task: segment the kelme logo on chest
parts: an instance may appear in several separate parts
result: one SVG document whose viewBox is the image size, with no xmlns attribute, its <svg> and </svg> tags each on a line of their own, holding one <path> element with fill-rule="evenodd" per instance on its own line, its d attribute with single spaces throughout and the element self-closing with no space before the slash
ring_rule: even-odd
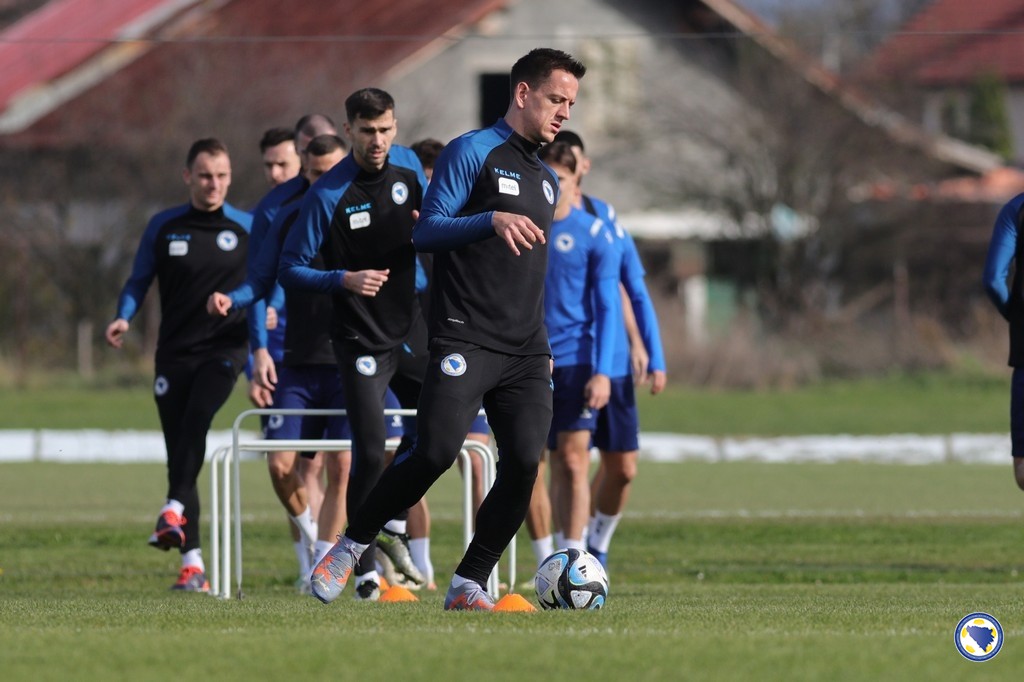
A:
<svg viewBox="0 0 1024 682">
<path fill-rule="evenodd" d="M 519 183 L 521 176 L 519 173 L 495 167 L 493 167 L 493 171 L 498 177 L 498 189 L 499 193 L 514 196 L 519 196 L 520 192 L 520 187 Z"/>
</svg>

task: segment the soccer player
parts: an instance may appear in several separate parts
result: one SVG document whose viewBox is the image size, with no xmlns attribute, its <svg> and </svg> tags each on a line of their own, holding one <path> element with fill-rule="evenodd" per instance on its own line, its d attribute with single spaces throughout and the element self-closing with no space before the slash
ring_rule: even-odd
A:
<svg viewBox="0 0 1024 682">
<path fill-rule="evenodd" d="M 623 512 L 638 465 L 639 424 L 633 383 L 641 385 L 650 382 L 652 396 L 661 393 L 667 381 L 666 366 L 656 313 L 644 280 L 645 272 L 632 237 L 619 224 L 613 207 L 600 199 L 584 194 L 581 187 L 582 180 L 591 167 L 581 137 L 573 131 L 562 129 L 555 139 L 570 144 L 577 157 L 577 207 L 605 221 L 611 228 L 614 244 L 620 253 L 619 284 L 623 298 L 623 305 L 615 311 L 619 317 L 614 326 L 618 329 L 613 367 L 611 399 L 599 414 L 593 445 L 600 450 L 600 464 L 592 484 L 592 514 L 587 535 L 587 550 L 606 565 L 608 548 Z"/>
<path fill-rule="evenodd" d="M 276 283 L 266 297 L 257 297 L 252 303 L 249 312 L 250 343 L 253 363 L 249 389 L 250 400 L 258 407 L 270 407 L 273 403 L 273 392 L 278 381 L 277 367 L 283 360 L 287 316 L 283 289 Z M 304 173 L 299 173 L 270 190 L 254 208 L 248 268 L 252 270 L 267 232 L 281 207 L 301 199 L 310 184 Z M 320 135 L 336 135 L 338 131 L 333 120 L 325 114 L 314 113 L 304 115 L 296 122 L 292 136 L 301 167 L 305 168 L 307 148 L 311 140 Z M 317 519 L 326 490 L 322 481 L 323 457 L 304 457 L 298 460 L 299 474 L 304 483 L 310 519 Z M 299 568 L 299 589 L 304 589 L 310 560 L 310 545 L 300 537 L 299 528 L 291 519 L 288 523 Z M 262 429 L 266 432 L 270 419 L 264 415 L 260 417 Z M 277 458 L 272 454 L 268 460 Z"/>
<path fill-rule="evenodd" d="M 325 296 L 297 290 L 289 295 L 290 321 L 285 335 L 282 365 L 275 390 L 277 406 L 283 408 L 346 408 L 329 337 L 330 299 Z M 344 526 L 345 514 L 344 497 L 352 454 L 348 451 L 317 454 L 325 463 L 327 482 L 323 501 L 315 517 L 312 512 L 305 483 L 299 472 L 299 453 L 291 451 L 268 452 L 267 462 L 274 490 L 301 536 L 297 553 L 299 561 L 299 587 L 307 592 L 312 562 L 327 551 Z M 215 292 L 207 300 L 207 312 L 225 317 L 232 308 L 249 306 L 256 300 L 267 296 L 275 285 L 282 242 L 295 219 L 303 192 L 282 206 L 277 212 L 244 283 L 227 294 Z M 345 417 L 296 416 L 274 415 L 268 422 L 266 437 L 272 439 L 348 438 L 348 423 Z M 307 187 L 344 157 L 345 143 L 335 135 L 320 135 L 308 143 L 303 172 Z"/>
<path fill-rule="evenodd" d="M 493 567 L 523 521 L 551 418 L 550 350 L 543 322 L 544 277 L 547 266 L 547 233 L 552 222 L 558 179 L 535 155 L 541 145 L 551 141 L 571 112 L 585 67 L 565 52 L 539 47 L 517 61 L 511 71 L 511 101 L 505 116 L 489 128 L 465 134 L 448 145 L 439 158 L 413 237 L 417 250 L 434 253 L 430 318 L 430 359 L 418 407 L 416 439 L 412 449 L 401 449 L 361 508 L 350 511 L 350 526 L 313 572 L 313 595 L 326 603 L 338 598 L 360 558 L 385 522 L 397 511 L 415 503 L 454 462 L 482 402 L 500 451 L 497 478 L 477 513 L 475 535 L 455 572 L 445 598 L 446 610 L 491 610 L 494 604 L 484 588 Z"/>
<path fill-rule="evenodd" d="M 619 256 L 612 244 L 612 237 L 603 221 L 573 207 L 576 189 L 576 157 L 568 143 L 555 141 L 541 150 L 540 156 L 558 175 L 561 192 L 555 211 L 550 240 L 552 247 L 547 270 L 545 290 L 545 319 L 554 361 L 554 414 L 547 442 L 551 464 L 552 489 L 559 491 L 552 503 L 554 514 L 565 537 L 564 546 L 584 550 L 583 534 L 590 512 L 590 441 L 597 424 L 598 411 L 607 404 L 611 390 L 617 316 L 613 312 L 621 306 L 618 289 Z"/>
<path fill-rule="evenodd" d="M 154 392 L 167 450 L 168 495 L 148 544 L 162 550 L 179 549 L 183 566 L 173 590 L 207 592 L 209 588 L 200 547 L 200 502 L 196 483 L 205 457 L 207 433 L 214 415 L 230 395 L 246 359 L 246 318 L 243 310 L 215 320 L 204 313 L 204 303 L 210 290 L 234 288 L 244 281 L 251 217 L 225 202 L 231 179 L 231 165 L 227 147 L 214 137 L 195 141 L 188 151 L 183 178 L 189 197 L 188 203 L 158 213 L 150 221 L 142 237 L 130 275 L 121 292 L 115 319 L 108 326 L 104 336 L 111 347 L 121 348 L 131 320 L 137 312 L 154 278 L 159 282 L 161 321 L 155 360 Z"/>
<path fill-rule="evenodd" d="M 1019 194 L 1004 205 L 996 218 L 984 268 L 983 285 L 987 294 L 1000 313 L 1008 321 L 1010 345 L 1008 365 L 1013 368 L 1011 382 L 1010 413 L 1011 452 L 1013 459 L 1014 476 L 1018 487 L 1024 490 L 1024 304 L 1024 277 L 1020 272 L 1021 265 L 1018 251 L 1020 241 L 1021 217 L 1024 212 L 1024 194 Z M 1010 281 L 1010 267 L 1014 265 L 1014 275 Z"/>
<path fill-rule="evenodd" d="M 301 168 L 301 162 L 295 144 L 295 135 L 293 130 L 285 127 L 277 127 L 266 130 L 259 143 L 265 177 L 268 183 L 272 188 L 298 175 Z"/>
<path fill-rule="evenodd" d="M 347 496 L 349 517 L 357 513 L 385 466 L 384 392 L 390 386 L 404 408 L 416 408 L 426 361 L 426 334 L 416 293 L 416 255 L 412 243 L 412 229 L 426 183 L 419 160 L 410 149 L 392 144 L 398 132 L 394 100 L 385 91 L 366 87 L 347 97 L 345 130 L 353 151 L 325 175 L 305 196 L 295 225 L 284 242 L 278 276 L 285 287 L 331 293 L 334 307 L 332 344 L 341 374 L 352 432 L 354 458 Z M 372 594 L 379 589 L 375 549 L 366 553 L 356 571 L 357 593 Z M 310 267 L 318 252 L 322 253 L 326 270 Z M 415 499 L 394 510 L 387 521 L 415 503 Z"/>
</svg>

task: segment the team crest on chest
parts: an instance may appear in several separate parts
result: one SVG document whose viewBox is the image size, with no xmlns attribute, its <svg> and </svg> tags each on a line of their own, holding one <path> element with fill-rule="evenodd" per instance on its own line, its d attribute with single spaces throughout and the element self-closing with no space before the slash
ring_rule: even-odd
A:
<svg viewBox="0 0 1024 682">
<path fill-rule="evenodd" d="M 377 364 L 375 358 L 369 355 L 357 357 L 355 362 L 357 371 L 364 376 L 375 376 L 377 369 Z"/>
<path fill-rule="evenodd" d="M 555 195 L 554 190 L 551 184 L 547 179 L 542 182 L 542 187 L 544 195 L 549 204 L 554 204 L 555 200 Z"/>
<path fill-rule="evenodd" d="M 216 242 L 219 248 L 224 251 L 233 251 L 238 245 L 238 237 L 232 230 L 223 230 L 217 235 Z"/>
<path fill-rule="evenodd" d="M 554 237 L 554 244 L 555 249 L 564 253 L 571 251 L 574 247 L 574 240 L 571 234 L 565 233 L 560 233 Z"/>
<path fill-rule="evenodd" d="M 409 198 L 409 190 L 407 185 L 403 182 L 399 181 L 394 183 L 391 190 L 391 196 L 396 205 L 403 205 Z"/>
</svg>

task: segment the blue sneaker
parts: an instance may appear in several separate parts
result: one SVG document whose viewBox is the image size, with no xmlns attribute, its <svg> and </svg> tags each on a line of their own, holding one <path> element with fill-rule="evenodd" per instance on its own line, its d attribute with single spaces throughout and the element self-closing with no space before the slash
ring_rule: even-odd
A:
<svg viewBox="0 0 1024 682">
<path fill-rule="evenodd" d="M 484 588 L 474 581 L 468 581 L 459 587 L 451 586 L 447 592 L 444 604 L 444 610 L 463 610 L 486 611 L 493 610 L 494 604 Z"/>
<path fill-rule="evenodd" d="M 607 571 L 607 552 L 601 552 L 590 546 L 587 547 L 587 552 L 594 556 Z"/>
<path fill-rule="evenodd" d="M 358 561 L 358 557 L 349 544 L 347 539 L 340 537 L 338 541 L 328 552 L 315 567 L 311 576 L 311 594 L 325 604 L 333 601 L 341 594 L 345 587 L 354 567 Z"/>
</svg>

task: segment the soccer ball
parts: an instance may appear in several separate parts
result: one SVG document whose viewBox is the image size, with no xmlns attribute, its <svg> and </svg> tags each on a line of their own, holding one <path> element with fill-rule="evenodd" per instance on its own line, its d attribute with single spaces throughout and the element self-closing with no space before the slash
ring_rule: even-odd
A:
<svg viewBox="0 0 1024 682">
<path fill-rule="evenodd" d="M 603 607 L 608 594 L 609 586 L 607 574 L 597 558 L 585 551 L 574 549 L 560 549 L 543 561 L 535 575 L 535 588 L 540 605 L 544 609 L 599 609 Z"/>
</svg>

